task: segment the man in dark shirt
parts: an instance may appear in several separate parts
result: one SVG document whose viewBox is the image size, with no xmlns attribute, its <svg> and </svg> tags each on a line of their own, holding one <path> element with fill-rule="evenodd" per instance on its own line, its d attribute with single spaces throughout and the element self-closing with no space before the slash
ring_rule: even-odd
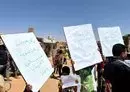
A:
<svg viewBox="0 0 130 92">
<path fill-rule="evenodd" d="M 115 44 L 112 49 L 113 55 L 115 58 L 116 56 L 116 60 L 112 62 L 107 63 L 104 68 L 104 77 L 105 79 L 110 81 L 112 85 L 112 92 L 130 92 L 129 83 L 130 85 L 130 69 L 129 65 L 128 65 L 123 61 L 126 59 L 127 55 L 127 49 L 124 45 L 120 44 Z"/>
</svg>

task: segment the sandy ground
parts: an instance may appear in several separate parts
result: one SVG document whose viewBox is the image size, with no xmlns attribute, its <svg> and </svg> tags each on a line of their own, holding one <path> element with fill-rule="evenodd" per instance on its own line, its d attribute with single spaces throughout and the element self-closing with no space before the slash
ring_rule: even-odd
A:
<svg viewBox="0 0 130 92">
<path fill-rule="evenodd" d="M 11 90 L 10 88 L 9 92 L 23 92 L 23 91 L 25 87 L 25 83 L 22 77 L 20 76 L 19 75 L 19 79 L 11 78 L 12 81 L 10 82 L 11 84 Z M 48 79 L 47 81 L 43 86 L 40 91 L 41 92 L 58 92 L 58 80 L 54 79 Z"/>
<path fill-rule="evenodd" d="M 10 81 L 11 85 L 11 89 L 7 92 L 23 92 L 23 91 L 25 87 L 25 83 L 22 77 L 20 76 L 19 75 L 19 79 L 11 78 L 13 77 L 9 78 L 13 81 Z M 40 92 L 58 92 L 58 80 L 50 78 L 46 81 L 46 82 L 42 87 L 40 90 Z M 69 60 L 68 62 L 67 60 L 67 66 L 70 66 L 71 65 Z M 52 63 L 52 62 L 51 61 L 51 63 Z"/>
</svg>

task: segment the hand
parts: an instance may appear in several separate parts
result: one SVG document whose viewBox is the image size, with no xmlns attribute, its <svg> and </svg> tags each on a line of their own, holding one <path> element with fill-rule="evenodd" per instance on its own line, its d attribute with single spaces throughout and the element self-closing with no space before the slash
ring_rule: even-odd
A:
<svg viewBox="0 0 130 92">
<path fill-rule="evenodd" d="M 24 92 L 32 92 L 32 86 L 29 84 L 27 84 L 25 89 L 26 91 Z"/>
<path fill-rule="evenodd" d="M 80 82 L 76 79 L 75 82 L 77 84 Z"/>
<path fill-rule="evenodd" d="M 52 64 L 52 68 L 54 68 L 54 64 Z"/>
<path fill-rule="evenodd" d="M 72 60 L 71 59 L 71 64 L 75 64 L 76 63 Z"/>
</svg>

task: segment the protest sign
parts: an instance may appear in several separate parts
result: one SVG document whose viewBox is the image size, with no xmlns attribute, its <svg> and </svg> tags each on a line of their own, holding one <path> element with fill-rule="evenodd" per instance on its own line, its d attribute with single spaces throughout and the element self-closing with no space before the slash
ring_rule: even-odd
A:
<svg viewBox="0 0 130 92">
<path fill-rule="evenodd" d="M 119 27 L 100 27 L 102 28 L 98 28 L 98 32 L 100 40 L 103 53 L 103 55 L 107 57 L 112 56 L 113 56 L 112 51 L 113 44 L 114 45 L 118 43 L 124 44 L 122 37 L 122 35 Z"/>
<path fill-rule="evenodd" d="M 80 92 L 81 84 L 81 80 L 79 75 L 73 74 L 72 74 L 65 76 L 61 76 L 62 86 L 63 90 L 65 88 L 76 86 L 77 86 L 77 90 L 79 90 L 76 92 Z"/>
<path fill-rule="evenodd" d="M 32 85 L 33 89 L 32 88 L 33 92 L 38 92 L 38 91 L 47 80 L 52 73 L 53 72 L 53 68 L 52 68 L 51 64 L 48 59 L 40 45 L 35 36 L 33 33 L 22 33 L 20 34 L 14 34 L 2 35 L 2 38 L 7 48 L 16 64 L 23 76 L 27 83 Z"/>
<path fill-rule="evenodd" d="M 64 27 L 64 30 L 67 42 L 71 56 L 72 60 L 76 63 L 74 64 L 75 70 L 79 70 L 89 66 L 93 65 L 102 61 L 102 59 L 100 53 L 99 53 L 97 44 L 95 38 L 93 31 L 92 26 L 91 24 L 86 24 L 82 25 L 74 26 Z"/>
</svg>

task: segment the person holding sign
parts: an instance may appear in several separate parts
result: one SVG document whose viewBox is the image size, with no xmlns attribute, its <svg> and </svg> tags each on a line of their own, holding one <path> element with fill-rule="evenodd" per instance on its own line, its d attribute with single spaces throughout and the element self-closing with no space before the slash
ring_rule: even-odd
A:
<svg viewBox="0 0 130 92">
<path fill-rule="evenodd" d="M 81 86 L 82 84 L 81 88 L 81 92 L 96 92 L 94 88 L 94 83 L 93 79 L 92 70 L 95 66 L 95 65 L 88 67 L 85 68 L 77 71 L 75 71 L 74 65 L 75 63 L 72 59 L 71 61 L 73 73 L 75 73 L 80 76 L 81 80 Z"/>
<path fill-rule="evenodd" d="M 68 89 L 70 91 L 71 89 L 71 92 L 73 91 L 74 92 L 80 92 L 80 85 L 81 87 L 80 82 L 80 78 L 79 80 L 80 77 L 78 75 L 70 74 L 70 68 L 68 66 L 64 66 L 62 69 L 62 73 L 59 84 L 59 92 L 68 92 Z M 34 92 L 32 90 L 32 86 L 29 84 L 27 84 L 25 88 L 24 92 Z M 70 88 L 70 85 L 74 85 L 76 86 L 71 86 Z M 40 92 L 39 90 L 38 92 Z"/>
<path fill-rule="evenodd" d="M 107 81 L 108 79 L 112 85 L 112 92 L 130 92 L 130 89 L 128 84 L 130 83 L 130 69 L 129 65 L 124 62 L 127 56 L 127 49 L 125 45 L 121 44 L 115 44 L 112 49 L 113 56 L 117 59 L 116 60 L 112 62 L 107 63 L 104 68 L 104 77 Z"/>
<path fill-rule="evenodd" d="M 59 88 L 60 89 L 59 92 L 80 92 L 81 85 L 80 82 L 80 76 L 75 74 L 70 74 L 70 68 L 68 66 L 64 66 L 62 69 L 62 74 L 60 79 Z"/>
<path fill-rule="evenodd" d="M 79 75 L 80 75 L 81 79 L 81 85 L 82 83 L 81 92 L 94 92 L 93 79 L 92 80 L 93 76 L 92 78 L 92 72 L 91 72 L 94 66 L 89 66 L 91 67 L 87 67 L 78 71 L 75 72 Z"/>
</svg>

